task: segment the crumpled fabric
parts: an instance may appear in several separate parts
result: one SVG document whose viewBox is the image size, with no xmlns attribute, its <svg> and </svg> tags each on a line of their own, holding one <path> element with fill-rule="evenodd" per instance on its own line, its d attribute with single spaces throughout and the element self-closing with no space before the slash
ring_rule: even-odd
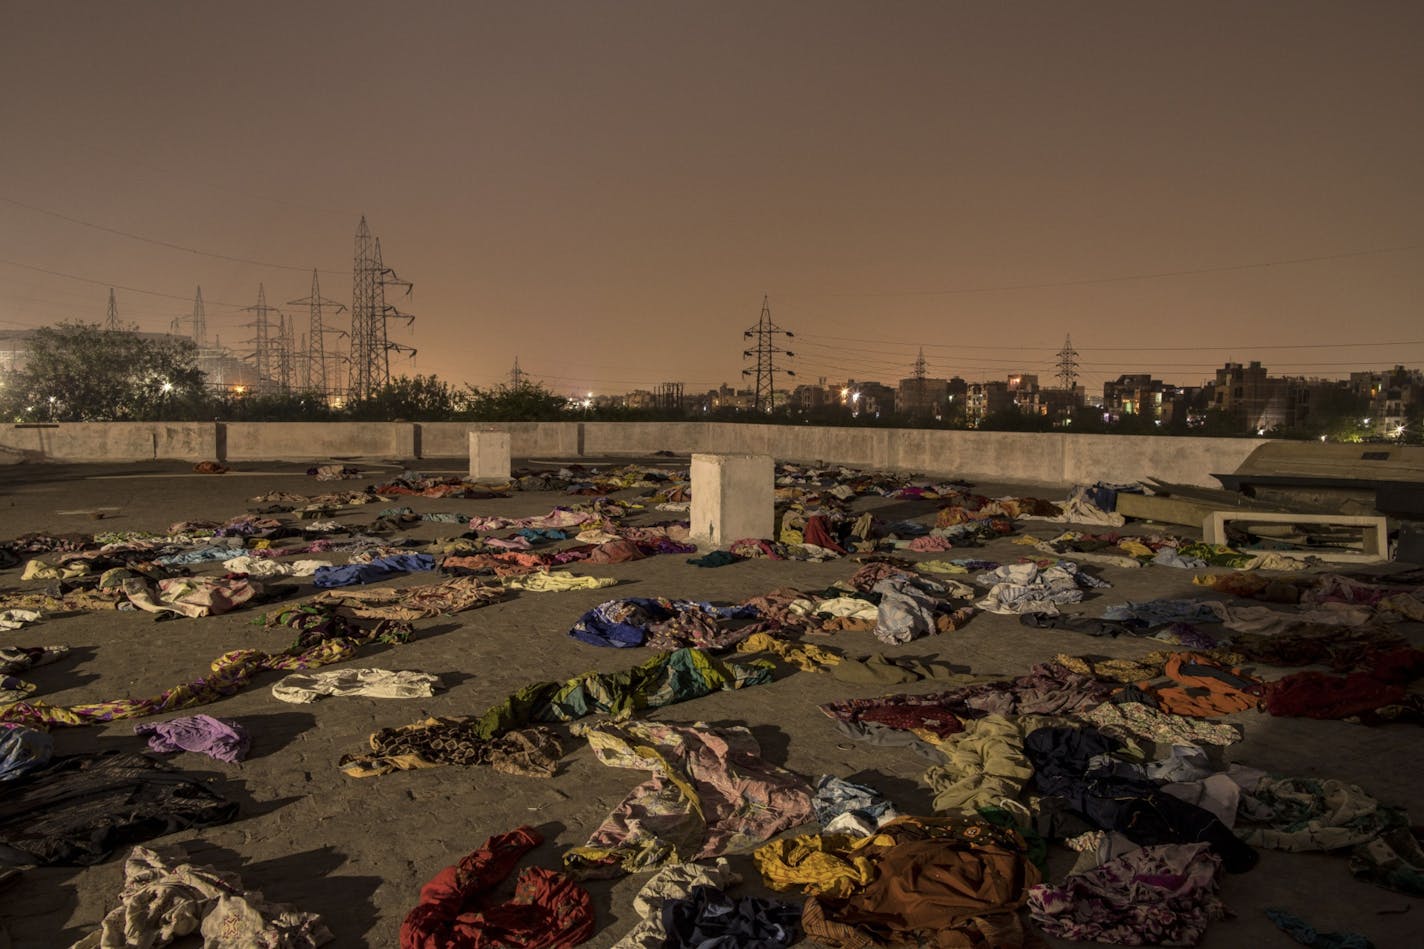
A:
<svg viewBox="0 0 1424 949">
<path fill-rule="evenodd" d="M 440 582 L 409 587 L 375 587 L 356 589 L 326 590 L 308 602 L 320 608 L 337 608 L 349 615 L 361 618 L 406 622 L 483 607 L 506 598 L 508 594 L 502 585 L 483 582 L 477 577 L 454 577 Z"/>
<path fill-rule="evenodd" d="M 850 855 L 867 859 L 872 869 L 872 881 L 843 900 L 809 895 L 803 908 L 802 925 L 807 938 L 827 946 L 849 949 L 889 945 L 978 946 L 1023 946 L 1025 935 L 1016 910 L 1024 904 L 1029 888 L 1040 881 L 1040 871 L 1026 858 L 1026 843 L 1015 830 L 999 827 L 979 817 L 926 818 L 903 817 L 885 824 L 876 834 L 855 843 Z"/>
<path fill-rule="evenodd" d="M 47 766 L 6 783 L 0 807 L 0 864 L 82 866 L 104 862 L 115 849 L 189 828 L 213 826 L 231 821 L 238 813 L 238 802 L 226 800 L 209 787 L 147 756 L 122 752 L 58 756 Z"/>
<path fill-rule="evenodd" d="M 1068 877 L 1062 886 L 1046 884 L 1033 887 L 1028 894 L 1030 917 L 1050 936 L 1077 941 L 1097 941 L 1128 945 L 1195 946 L 1210 922 L 1225 917 L 1225 907 L 1219 896 L 1220 860 L 1204 842 L 1195 844 L 1146 846 L 1129 852 L 1084 873 Z"/>
<path fill-rule="evenodd" d="M 582 589 L 598 589 L 616 585 L 618 581 L 614 578 L 604 577 L 580 576 L 563 571 L 536 572 L 519 576 L 505 578 L 502 583 L 508 588 L 529 592 L 559 592 Z"/>
<path fill-rule="evenodd" d="M 1084 592 L 1079 578 L 1084 577 L 1072 563 L 1059 563 L 1044 569 L 1033 563 L 1005 565 L 977 577 L 975 582 L 989 590 L 975 605 L 989 612 L 1004 614 L 1033 612 L 1057 613 L 1060 605 L 1082 602 Z"/>
<path fill-rule="evenodd" d="M 1421 833 L 1415 828 L 1405 825 L 1401 814 L 1399 824 L 1385 831 L 1373 839 L 1355 847 L 1349 861 L 1350 871 L 1356 878 L 1390 890 L 1414 896 L 1424 896 L 1424 849 Z"/>
<path fill-rule="evenodd" d="M 740 949 L 770 949 L 793 945 L 800 940 L 798 921 L 800 914 L 799 906 L 752 896 L 732 897 L 711 886 L 698 885 L 684 898 L 665 901 L 661 909 L 666 936 L 665 949 L 711 949 L 722 946 Z"/>
<path fill-rule="evenodd" d="M 435 569 L 435 560 L 430 554 L 416 553 L 377 558 L 367 563 L 336 566 L 318 569 L 313 575 L 313 582 L 317 587 L 332 588 L 358 584 L 376 583 L 408 572 L 429 571 Z"/>
<path fill-rule="evenodd" d="M 887 644 L 902 644 L 937 632 L 936 614 L 944 603 L 942 596 L 946 587 L 925 577 L 906 574 L 895 574 L 875 584 L 873 591 L 881 596 L 877 612 L 877 622 L 874 632 L 876 638 Z"/>
<path fill-rule="evenodd" d="M 1239 832 L 1243 840 L 1257 847 L 1295 852 L 1339 850 L 1371 841 L 1392 823 L 1390 813 L 1360 787 L 1334 779 L 1265 776 L 1252 786 L 1243 788 L 1238 809 Z"/>
<path fill-rule="evenodd" d="M 584 876 L 604 876 L 658 867 L 668 863 L 749 850 L 784 829 L 803 823 L 812 816 L 812 792 L 802 776 L 763 760 L 752 732 L 744 727 L 713 728 L 700 722 L 685 726 L 635 720 L 621 724 L 599 723 L 582 730 L 599 761 L 607 766 L 652 771 L 652 777 L 634 789 L 593 834 L 586 845 L 568 850 L 563 858 L 566 869 Z"/>
<path fill-rule="evenodd" d="M 126 949 L 163 946 L 191 933 L 200 933 L 204 949 L 314 949 L 335 940 L 320 916 L 265 901 L 261 893 L 247 890 L 237 874 L 206 866 L 171 862 L 145 847 L 134 847 L 124 865 L 125 882 L 119 896 L 120 903 L 104 917 L 98 930 L 74 943 L 71 949 Z"/>
<path fill-rule="evenodd" d="M 812 643 L 796 642 L 778 638 L 764 632 L 756 632 L 737 644 L 736 649 L 739 654 L 749 654 L 761 652 L 771 652 L 784 661 L 795 666 L 802 671 L 813 672 L 828 668 L 837 668 L 846 660 L 838 652 Z"/>
<path fill-rule="evenodd" d="M 1024 734 L 1044 725 L 1046 721 L 1034 715 L 1011 719 L 998 715 L 990 715 L 983 718 L 965 721 L 963 731 L 944 740 L 938 747 L 946 761 L 928 768 L 921 780 L 935 792 L 934 808 L 937 812 L 954 811 L 972 812 L 979 807 L 994 805 L 1005 799 L 1015 800 L 1034 772 L 1023 752 Z"/>
<path fill-rule="evenodd" d="M 695 699 L 719 690 L 726 691 L 769 683 L 774 666 L 769 661 L 725 662 L 694 648 L 659 654 L 633 669 L 612 673 L 588 672 L 564 681 L 537 682 L 525 687 L 476 717 L 453 719 L 428 719 L 402 729 L 384 729 L 370 737 L 371 754 L 343 756 L 341 769 L 352 776 L 387 773 L 415 766 L 399 760 L 411 752 L 406 737 L 395 733 L 437 727 L 435 738 L 488 741 L 535 723 L 569 722 L 594 714 L 625 717 L 643 709 L 661 707 Z"/>
<path fill-rule="evenodd" d="M 569 636 L 590 645 L 626 648 L 649 644 L 663 648 L 680 645 L 693 645 L 704 648 L 725 648 L 743 637 L 736 632 L 718 626 L 724 620 L 756 618 L 760 613 L 756 608 L 742 605 L 717 607 L 710 603 L 652 597 L 632 597 L 607 601 L 582 614 L 569 631 Z"/>
<path fill-rule="evenodd" d="M 776 891 L 798 889 L 807 894 L 821 895 L 834 899 L 845 899 L 871 881 L 875 872 L 868 858 L 853 854 L 855 841 L 868 836 L 827 833 L 776 839 L 754 851 L 753 857 L 764 883 Z"/>
<path fill-rule="evenodd" d="M 27 625 L 41 620 L 42 614 L 37 610 L 14 608 L 0 610 L 0 630 L 17 630 Z"/>
<path fill-rule="evenodd" d="M 470 719 L 430 718 L 423 721 L 377 731 L 369 737 L 369 754 L 343 755 L 337 764 L 347 776 L 362 778 L 377 776 L 404 770 L 414 770 L 452 765 L 466 767 L 481 765 L 502 773 L 544 778 L 554 776 L 563 753 L 562 743 L 552 731 L 541 726 L 510 730 L 491 738 L 478 734 L 478 723 Z"/>
<path fill-rule="evenodd" d="M 312 576 L 320 569 L 333 567 L 332 562 L 323 560 L 300 560 L 285 562 L 267 558 L 244 555 L 223 561 L 223 568 L 229 572 L 264 578 L 299 577 Z"/>
<path fill-rule="evenodd" d="M 1114 701 L 1104 703 L 1081 714 L 1081 718 L 1094 725 L 1106 734 L 1125 739 L 1139 738 L 1166 744 L 1202 744 L 1223 746 L 1233 744 L 1241 740 L 1243 732 L 1239 726 L 1170 714 L 1142 702 L 1132 701 Z"/>
<path fill-rule="evenodd" d="M 286 676 L 272 686 L 272 695 L 280 701 L 298 704 L 307 704 L 329 696 L 363 696 L 371 698 L 408 698 L 433 696 L 441 686 L 439 675 L 407 670 L 391 670 L 372 668 L 349 668 L 312 673 L 296 673 Z"/>
<path fill-rule="evenodd" d="M 1256 864 L 1259 855 L 1211 813 L 1163 792 L 1155 782 L 1117 774 L 1111 765 L 1101 763 L 1121 747 L 1118 741 L 1093 729 L 1041 728 L 1025 736 L 1025 753 L 1034 768 L 1034 786 L 1045 795 L 1063 798 L 1075 812 L 1100 829 L 1117 831 L 1144 845 L 1207 842 L 1220 855 L 1228 872 L 1244 872 Z"/>
<path fill-rule="evenodd" d="M 14 780 L 45 766 L 53 758 L 53 741 L 48 733 L 12 724 L 0 724 L 0 782 Z"/>
<path fill-rule="evenodd" d="M 711 865 L 688 863 L 671 865 L 658 871 L 643 886 L 633 900 L 634 914 L 642 920 L 627 934 L 614 945 L 611 949 L 663 949 L 668 935 L 663 920 L 661 909 L 666 901 L 686 898 L 695 886 L 710 886 L 722 891 L 741 882 L 741 876 L 735 872 L 725 858 L 719 858 Z"/>
<path fill-rule="evenodd" d="M 250 746 L 250 737 L 244 728 L 237 723 L 201 714 L 157 722 L 137 723 L 134 728 L 135 735 L 148 736 L 148 749 L 162 753 L 184 751 L 201 753 L 225 762 L 236 763 L 245 758 Z"/>
<path fill-rule="evenodd" d="M 156 584 L 142 577 L 133 577 L 123 581 L 123 591 L 129 602 L 140 609 L 156 613 L 174 613 L 191 618 L 222 614 L 238 608 L 263 592 L 262 584 L 243 578 L 177 577 L 158 580 Z"/>
<path fill-rule="evenodd" d="M 1374 943 L 1363 934 L 1352 932 L 1321 932 L 1317 930 L 1300 917 L 1287 911 L 1276 909 L 1266 909 L 1266 915 L 1275 926 L 1298 943 L 1318 949 L 1374 949 Z"/>
<path fill-rule="evenodd" d="M 498 903 L 495 891 L 526 854 L 543 842 L 542 834 L 527 825 L 507 833 L 495 835 L 455 865 L 446 867 L 421 888 L 419 903 L 408 913 L 400 928 L 400 949 L 493 949 L 497 947 L 521 947 L 545 949 L 568 949 L 588 939 L 594 931 L 595 913 L 589 892 L 559 872 L 540 867 L 526 867 L 518 876 L 513 899 Z"/>
<path fill-rule="evenodd" d="M 816 819 L 828 833 L 837 833 L 860 837 L 866 836 L 885 823 L 899 816 L 895 807 L 883 794 L 874 788 L 831 775 L 822 775 L 817 782 L 813 804 Z"/>
</svg>

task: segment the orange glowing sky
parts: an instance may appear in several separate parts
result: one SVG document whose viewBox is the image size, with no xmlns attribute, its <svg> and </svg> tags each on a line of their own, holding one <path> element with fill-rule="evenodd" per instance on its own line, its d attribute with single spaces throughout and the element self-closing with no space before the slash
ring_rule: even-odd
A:
<svg viewBox="0 0 1424 949">
<path fill-rule="evenodd" d="M 923 345 L 931 374 L 987 379 L 1022 370 L 1050 378 L 1056 351 L 1071 332 L 1090 390 L 1122 372 L 1150 370 L 1173 382 L 1197 384 L 1226 359 L 1261 359 L 1273 372 L 1328 376 L 1399 363 L 1424 366 L 1424 121 L 1424 5 L 1417 2 L 864 2 L 76 3 L 6 3 L 0 61 L 0 330 L 103 315 L 109 285 L 119 285 L 120 316 L 147 330 L 164 330 L 202 284 L 211 331 L 239 350 L 259 281 L 273 303 L 306 296 L 312 267 L 321 267 L 323 292 L 349 303 L 353 229 L 363 212 L 382 241 L 386 262 L 413 283 L 414 329 L 393 325 L 391 337 L 420 351 L 395 369 L 486 385 L 506 379 L 513 361 L 560 391 L 613 392 L 681 380 L 689 392 L 740 380 L 742 337 L 769 293 L 775 321 L 795 331 L 799 381 L 902 378 Z"/>
</svg>

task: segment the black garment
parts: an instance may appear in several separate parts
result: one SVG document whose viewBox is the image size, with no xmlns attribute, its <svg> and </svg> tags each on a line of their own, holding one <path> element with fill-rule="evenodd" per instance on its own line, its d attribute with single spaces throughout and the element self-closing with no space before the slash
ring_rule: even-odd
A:
<svg viewBox="0 0 1424 949">
<path fill-rule="evenodd" d="M 1222 858 L 1224 867 L 1231 872 L 1245 872 L 1257 863 L 1257 853 L 1232 833 L 1219 819 L 1205 810 L 1162 791 L 1156 782 L 1114 773 L 1114 767 L 1090 764 L 1093 757 L 1111 753 L 1121 747 L 1119 741 L 1091 728 L 1058 727 L 1037 729 L 1025 738 L 1025 753 L 1035 768 L 1034 785 L 1045 794 L 1065 799 L 1071 807 L 1100 829 L 1118 831 L 1140 845 L 1208 842 Z"/>
<path fill-rule="evenodd" d="M 1064 629 L 1089 635 L 1103 637 L 1114 637 L 1125 634 L 1136 636 L 1145 635 L 1149 625 L 1140 620 L 1133 619 L 1118 621 L 1082 616 L 1077 616 L 1039 612 L 1027 612 L 1018 616 L 1022 625 L 1038 628 L 1051 628 Z"/>
<path fill-rule="evenodd" d="M 228 822 L 236 816 L 239 807 L 198 782 L 152 758 L 124 751 L 57 757 L 50 766 L 8 783 L 0 800 L 0 864 L 92 865 L 104 861 L 117 849 L 192 827 L 207 827 Z"/>
<path fill-rule="evenodd" d="M 800 940 L 799 923 L 802 909 L 799 905 L 753 897 L 733 898 L 713 887 L 700 885 L 692 888 L 688 898 L 664 901 L 661 911 L 666 932 L 665 949 L 773 949 L 794 944 Z"/>
</svg>

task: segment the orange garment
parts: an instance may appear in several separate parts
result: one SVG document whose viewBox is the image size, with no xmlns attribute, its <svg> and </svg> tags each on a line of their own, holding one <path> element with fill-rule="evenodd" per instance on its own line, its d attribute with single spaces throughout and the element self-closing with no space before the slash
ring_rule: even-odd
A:
<svg viewBox="0 0 1424 949">
<path fill-rule="evenodd" d="M 1239 668 L 1226 666 L 1199 654 L 1173 653 L 1166 663 L 1163 673 L 1179 685 L 1159 688 L 1154 692 L 1163 711 L 1180 715 L 1199 717 L 1215 717 L 1259 707 L 1263 690 L 1263 681 L 1243 674 Z"/>
</svg>

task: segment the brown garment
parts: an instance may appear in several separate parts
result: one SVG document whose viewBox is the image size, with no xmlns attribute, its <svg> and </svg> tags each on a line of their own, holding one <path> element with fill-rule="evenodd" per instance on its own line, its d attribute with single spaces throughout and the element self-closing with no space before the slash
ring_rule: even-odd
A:
<svg viewBox="0 0 1424 949">
<path fill-rule="evenodd" d="M 1015 832 L 977 818 L 930 818 L 906 817 L 885 824 L 854 853 L 870 860 L 875 872 L 872 882 L 843 901 L 811 896 L 803 908 L 802 925 L 808 938 L 832 947 L 855 949 L 908 944 L 951 949 L 1023 947 L 1026 938 L 1017 913 L 1026 900 L 1028 889 L 1040 881 L 1040 873 L 1026 857 L 1024 840 Z"/>
</svg>

